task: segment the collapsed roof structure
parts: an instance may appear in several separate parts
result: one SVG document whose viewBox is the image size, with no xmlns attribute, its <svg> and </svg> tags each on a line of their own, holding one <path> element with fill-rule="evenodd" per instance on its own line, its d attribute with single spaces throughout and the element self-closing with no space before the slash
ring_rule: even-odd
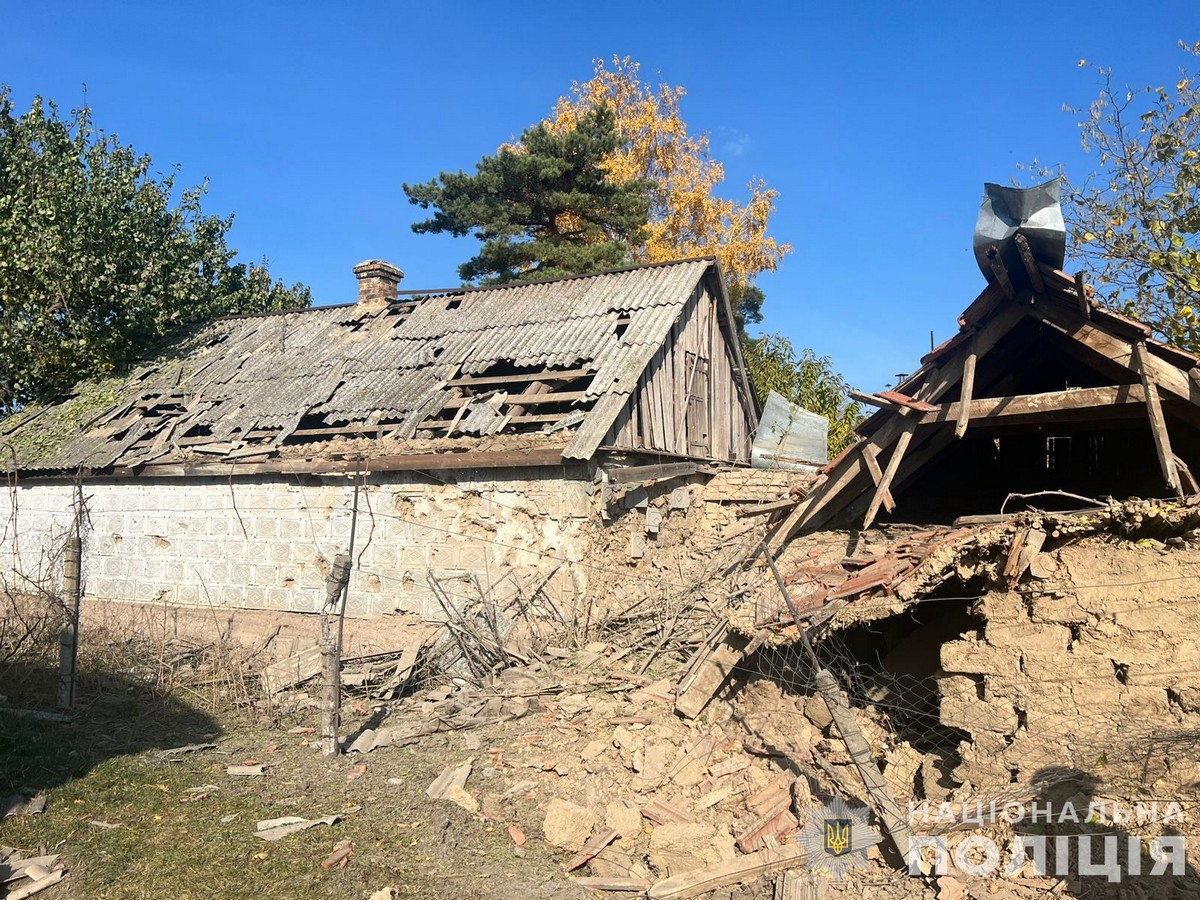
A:
<svg viewBox="0 0 1200 900">
<path fill-rule="evenodd" d="M 1047 238 L 1045 205 L 1029 205 L 1029 192 L 990 186 L 976 235 L 977 255 L 990 283 L 958 318 L 959 333 L 923 357 L 919 369 L 891 390 L 855 397 L 879 409 L 858 428 L 861 438 L 823 469 L 823 476 L 775 535 L 776 547 L 792 535 L 832 527 L 868 527 L 880 517 L 913 522 L 949 521 L 960 515 L 996 513 L 1010 495 L 1056 491 L 1077 508 L 1082 498 L 1178 495 L 1199 490 L 1193 473 L 1200 459 L 1200 357 L 1152 338 L 1150 327 L 1100 306 L 1084 277 L 1062 272 L 1062 239 Z M 1051 204 L 1057 214 L 1057 183 L 1033 189 L 1040 204 Z M 997 220 L 1007 221 L 1006 232 L 994 232 Z"/>
<path fill-rule="evenodd" d="M 28 408 L 0 428 L 0 442 L 13 448 L 4 464 L 24 474 L 165 475 L 329 470 L 329 441 L 359 441 L 354 456 L 372 459 L 374 470 L 465 463 L 458 451 L 473 451 L 470 466 L 543 465 L 592 458 L 601 446 L 684 459 L 747 461 L 757 414 L 721 273 L 715 259 L 702 258 L 538 283 L 399 293 L 400 269 L 377 259 L 356 266 L 360 300 L 355 304 L 220 319 L 182 333 L 153 361 L 129 375 L 89 382 L 46 405 Z M 484 452 L 488 437 L 536 435 L 520 443 L 519 455 Z M 423 440 L 456 438 L 457 444 L 437 445 L 419 461 L 410 458 Z"/>
</svg>

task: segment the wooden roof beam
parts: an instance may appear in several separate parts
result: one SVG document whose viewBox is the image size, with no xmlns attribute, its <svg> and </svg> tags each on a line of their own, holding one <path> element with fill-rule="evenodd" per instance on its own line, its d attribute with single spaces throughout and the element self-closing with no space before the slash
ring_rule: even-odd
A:
<svg viewBox="0 0 1200 900">
<path fill-rule="evenodd" d="M 960 401 L 943 405 L 935 411 L 923 414 L 917 423 L 922 426 L 938 425 L 953 421 L 959 421 L 965 407 L 971 420 L 990 420 L 1015 417 L 1052 419 L 1066 411 L 1109 408 L 1126 405 L 1139 406 L 1145 404 L 1145 392 L 1141 385 L 1117 385 L 1033 394 L 974 399 L 966 403 Z"/>
<path fill-rule="evenodd" d="M 965 434 L 969 423 L 974 389 L 975 375 L 978 357 L 975 337 L 973 334 L 964 362 L 962 384 L 960 395 L 960 409 L 955 428 L 955 438 L 962 438 Z"/>
<path fill-rule="evenodd" d="M 1014 242 L 1031 283 L 1034 293 L 1045 294 L 1046 286 L 1037 262 L 1026 238 L 1023 234 L 1017 234 L 1014 238 Z"/>
<path fill-rule="evenodd" d="M 1153 376 L 1147 364 L 1148 356 L 1144 342 L 1139 341 L 1134 344 L 1132 356 L 1134 365 L 1139 374 L 1145 396 L 1146 404 L 1156 451 L 1167 486 L 1179 497 L 1183 496 L 1179 473 L 1177 469 L 1158 393 Z"/>
<path fill-rule="evenodd" d="M 1015 300 L 1017 295 L 997 246 L 992 246 L 986 252 L 990 267 L 998 285 L 1008 299 Z"/>
<path fill-rule="evenodd" d="M 862 527 L 866 529 L 870 527 L 882 504 L 885 496 L 889 495 L 890 486 L 909 446 L 916 428 L 917 420 L 915 416 L 908 416 L 881 478 L 877 483 L 875 491 L 864 518 Z"/>
<path fill-rule="evenodd" d="M 1056 304 L 1041 298 L 1035 298 L 1028 308 L 1029 315 L 1087 348 L 1095 354 L 1133 372 L 1139 371 L 1133 359 L 1133 339 L 1107 331 Z M 1144 355 L 1144 365 L 1152 377 L 1158 389 L 1200 407 L 1200 380 L 1195 380 L 1186 372 L 1150 352 Z"/>
</svg>

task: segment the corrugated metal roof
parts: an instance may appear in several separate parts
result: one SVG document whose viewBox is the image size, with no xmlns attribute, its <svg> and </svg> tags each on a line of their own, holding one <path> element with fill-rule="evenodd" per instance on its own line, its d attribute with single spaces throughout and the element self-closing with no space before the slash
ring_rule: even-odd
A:
<svg viewBox="0 0 1200 900">
<path fill-rule="evenodd" d="M 45 410 L 27 410 L 21 420 L 38 419 L 12 428 L 3 439 L 15 446 L 19 469 L 70 469 L 128 463 L 127 452 L 138 461 L 165 461 L 180 454 L 171 445 L 188 435 L 270 444 L 305 418 L 305 428 L 359 424 L 375 413 L 385 421 L 438 412 L 453 395 L 445 381 L 506 370 L 587 369 L 595 373 L 578 408 L 590 408 L 604 395 L 627 396 L 713 261 L 691 260 L 556 281 L 460 291 L 374 311 L 336 307 L 219 320 L 186 332 L 154 363 L 123 383 L 110 381 L 102 392 L 82 384 L 71 397 Z M 587 431 L 606 431 L 609 423 L 597 423 Z M 629 320 L 618 337 L 618 319 Z M 264 428 L 277 432 L 255 437 Z M 156 449 L 147 457 L 147 441 Z"/>
</svg>

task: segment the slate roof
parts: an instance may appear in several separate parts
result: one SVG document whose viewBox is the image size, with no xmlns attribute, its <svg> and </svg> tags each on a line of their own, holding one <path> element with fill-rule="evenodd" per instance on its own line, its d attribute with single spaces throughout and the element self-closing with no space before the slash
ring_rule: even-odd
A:
<svg viewBox="0 0 1200 900">
<path fill-rule="evenodd" d="M 346 436 L 374 435 L 393 439 L 446 434 L 446 420 L 457 417 L 452 433 L 480 434 L 576 427 L 564 456 L 590 458 L 703 277 L 721 278 L 716 262 L 707 258 L 647 266 L 556 281 L 456 291 L 402 301 L 375 312 L 354 305 L 222 319 L 182 333 L 157 359 L 123 378 L 80 384 L 71 394 L 45 406 L 27 409 L 0 426 L 5 468 L 27 470 L 68 470 L 134 466 L 202 455 L 209 460 L 257 460 L 301 439 L 328 440 L 344 428 Z M 538 372 L 547 376 L 536 405 L 515 406 L 516 397 L 533 383 Z M 471 387 L 472 398 L 462 399 L 461 380 L 494 377 L 495 383 Z"/>
</svg>

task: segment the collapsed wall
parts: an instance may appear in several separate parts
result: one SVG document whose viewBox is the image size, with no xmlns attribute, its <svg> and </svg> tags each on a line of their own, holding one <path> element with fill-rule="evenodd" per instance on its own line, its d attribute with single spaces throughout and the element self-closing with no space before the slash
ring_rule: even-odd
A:
<svg viewBox="0 0 1200 900">
<path fill-rule="evenodd" d="M 1153 540 L 1132 541 L 1104 534 L 1037 555 L 1028 589 L 988 593 L 976 606 L 986 625 L 941 646 L 939 683 L 941 724 L 968 732 L 953 780 L 976 786 L 1029 781 L 1040 768 L 1062 765 L 1114 779 L 1129 769 L 1142 781 L 1189 785 L 1200 782 L 1196 751 L 1200 749 L 1200 551 L 1193 546 L 1172 548 Z"/>
</svg>

